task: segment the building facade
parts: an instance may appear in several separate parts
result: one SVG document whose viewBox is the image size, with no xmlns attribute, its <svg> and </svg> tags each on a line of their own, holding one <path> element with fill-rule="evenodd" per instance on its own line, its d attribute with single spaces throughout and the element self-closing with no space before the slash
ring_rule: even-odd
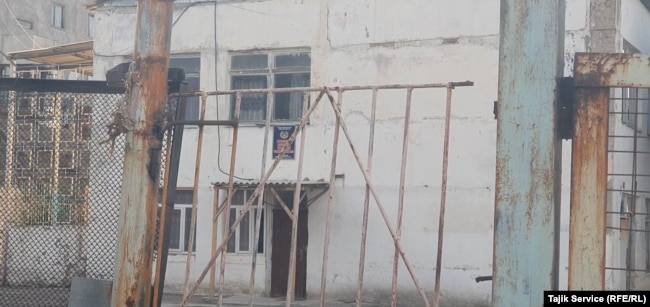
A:
<svg viewBox="0 0 650 307">
<path fill-rule="evenodd" d="M 0 77 L 14 77 L 17 73 L 20 77 L 41 78 L 63 78 L 56 73 L 61 69 L 53 65 L 36 65 L 35 63 L 23 60 L 16 61 L 12 67 L 9 54 L 13 52 L 45 48 L 92 40 L 94 33 L 94 14 L 86 9 L 86 1 L 78 0 L 33 1 L 3 0 L 0 4 Z"/>
<path fill-rule="evenodd" d="M 474 278 L 492 273 L 492 264 L 496 131 L 492 102 L 497 98 L 500 1 L 334 1 L 263 0 L 178 3 L 174 13 L 171 47 L 171 66 L 189 70 L 193 89 L 207 91 L 232 89 L 429 83 L 472 80 L 474 87 L 455 90 L 452 115 L 447 210 L 441 286 L 443 302 L 462 306 L 490 304 L 491 283 L 476 283 Z M 434 288 L 444 113 L 444 95 L 429 92 L 415 97 L 406 177 L 404 223 L 402 240 L 425 290 Z M 574 52 L 650 52 L 650 39 L 645 34 L 650 14 L 644 1 L 568 0 L 566 4 L 565 75 L 571 75 Z M 348 148 L 339 145 L 336 185 L 328 187 L 334 190 L 334 214 L 328 272 L 327 297 L 355 297 L 365 182 Z M 225 170 L 230 160 L 231 128 L 206 127 L 198 194 L 197 237 L 191 277 L 196 278 L 210 259 L 212 242 L 212 203 L 223 201 L 225 192 L 213 193 L 229 180 Z M 397 212 L 403 105 L 392 101 L 403 101 L 401 94 L 390 93 L 378 99 L 373 180 L 390 212 Z M 133 1 L 103 1 L 96 11 L 95 72 L 98 77 L 119 63 L 130 61 L 134 43 L 135 10 Z M 273 149 L 263 148 L 265 99 L 244 100 L 241 118 L 248 123 L 240 127 L 236 175 L 244 179 L 239 193 L 233 196 L 233 215 L 243 205 L 260 174 L 262 153 Z M 370 211 L 364 294 L 368 302 L 383 302 L 390 298 L 394 245 L 375 206 Z M 305 197 L 313 202 L 305 212 L 304 284 L 307 297 L 319 296 L 327 197 L 317 198 L 318 188 Z M 325 107 L 312 114 L 307 130 L 303 176 L 313 182 L 329 181 L 334 115 Z M 228 246 L 225 291 L 229 293 L 248 293 L 253 238 L 251 221 L 237 229 L 235 240 Z M 274 267 L 279 261 L 273 258 L 274 234 L 284 224 L 271 208 L 278 200 L 270 197 L 265 205 L 256 274 L 256 292 L 275 296 Z M 189 245 L 189 208 L 190 199 L 178 199 L 166 284 L 168 291 L 181 291 Z M 636 97 L 648 97 L 644 90 L 616 90 L 614 96 L 636 104 L 621 104 L 621 114 L 610 119 L 610 130 L 616 134 L 633 133 L 631 127 L 648 127 L 647 116 L 633 121 L 624 114 L 649 113 Z M 629 239 L 622 232 L 608 232 L 608 265 L 620 267 L 627 258 L 629 240 L 636 242 L 633 259 L 639 263 L 648 262 L 648 238 L 644 233 Z M 569 217 L 570 143 L 565 141 L 563 153 L 560 287 L 566 289 Z M 370 95 L 360 95 L 343 103 L 343 115 L 357 144 L 367 144 Z M 180 190 L 192 189 L 198 129 L 186 126 L 178 185 Z M 301 114 L 298 99 L 276 95 L 271 126 L 295 125 Z M 648 272 L 634 273 L 635 281 L 626 287 L 626 273 L 610 270 L 607 279 L 608 288 L 645 288 Z M 419 299 L 404 266 L 400 266 L 399 285 L 400 301 L 407 305 L 419 304 Z M 208 99 L 206 119 L 230 119 L 232 103 Z M 296 179 L 297 160 L 283 161 L 270 179 L 276 182 L 290 182 Z M 645 203 L 648 195 L 634 191 L 634 202 L 625 192 L 610 191 L 609 207 L 618 211 L 623 202 Z M 610 168 L 626 171 L 631 157 L 610 155 Z M 611 177 L 611 186 L 633 186 L 631 182 Z M 198 118 L 198 98 L 190 106 L 190 118 Z M 650 190 L 650 182 L 637 181 L 637 190 Z M 650 146 L 647 138 L 639 139 L 637 149 Z M 609 145 L 629 149 L 632 144 L 621 142 Z M 622 219 L 610 217 L 611 225 L 620 225 Z M 289 203 L 291 197 L 280 194 L 279 198 Z M 650 162 L 637 157 L 640 167 Z M 274 160 L 268 154 L 267 167 Z M 221 242 L 222 228 L 216 241 Z"/>
</svg>

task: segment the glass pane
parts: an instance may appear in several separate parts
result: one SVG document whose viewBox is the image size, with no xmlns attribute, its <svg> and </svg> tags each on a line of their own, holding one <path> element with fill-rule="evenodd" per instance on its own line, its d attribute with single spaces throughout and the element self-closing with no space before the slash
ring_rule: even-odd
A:
<svg viewBox="0 0 650 307">
<path fill-rule="evenodd" d="M 188 74 L 195 73 L 199 73 L 200 71 L 200 58 L 171 58 L 169 64 L 171 69 L 172 68 L 180 68 L 184 69 L 185 73 Z M 188 79 L 187 77 L 186 80 Z"/>
<path fill-rule="evenodd" d="M 231 70 L 241 70 L 264 69 L 268 68 L 268 54 L 257 54 L 255 55 L 238 55 L 232 56 L 231 63 Z"/>
<path fill-rule="evenodd" d="M 193 198 L 193 190 L 176 190 L 174 197 L 175 199 L 175 204 L 192 204 Z"/>
<path fill-rule="evenodd" d="M 301 92 L 293 92 L 289 93 L 275 93 L 274 112 L 274 120 L 298 120 L 302 117 L 303 93 Z M 275 74 L 275 88 L 310 87 L 310 73 L 293 73 L 291 74 Z"/>
<path fill-rule="evenodd" d="M 170 240 L 169 249 L 178 250 L 180 249 L 180 231 L 181 213 L 180 209 L 175 209 L 171 212 L 171 219 Z"/>
<path fill-rule="evenodd" d="M 266 119 L 266 94 L 262 93 L 257 94 L 247 94 L 242 97 L 240 111 L 240 120 L 247 121 L 257 121 Z M 242 89 L 262 89 L 267 88 L 267 79 L 266 75 L 250 75 L 248 76 L 233 76 L 231 84 L 233 90 Z M 236 98 L 233 94 L 231 97 L 231 117 L 234 118 L 236 102 Z"/>
<path fill-rule="evenodd" d="M 278 55 L 275 58 L 275 65 L 277 68 L 288 67 L 310 67 L 311 61 L 309 53 L 296 53 L 292 54 L 288 54 Z"/>
<path fill-rule="evenodd" d="M 187 207 L 186 209 L 185 207 L 185 218 L 184 247 L 183 251 L 188 251 L 188 247 L 190 239 L 191 220 L 192 216 L 192 209 L 191 207 Z M 196 251 L 196 224 L 195 226 L 195 238 L 192 250 L 193 252 Z"/>
<path fill-rule="evenodd" d="M 250 216 L 249 212 L 246 212 L 239 226 L 239 251 L 245 252 L 250 250 Z"/>
<path fill-rule="evenodd" d="M 227 247 L 227 252 L 232 253 L 236 252 L 235 251 L 236 236 L 235 234 L 229 239 Z M 232 208 L 231 210 L 230 208 L 230 213 L 228 226 L 228 230 L 226 230 L 226 234 L 227 233 L 234 223 L 235 219 L 236 219 L 237 209 Z"/>
</svg>

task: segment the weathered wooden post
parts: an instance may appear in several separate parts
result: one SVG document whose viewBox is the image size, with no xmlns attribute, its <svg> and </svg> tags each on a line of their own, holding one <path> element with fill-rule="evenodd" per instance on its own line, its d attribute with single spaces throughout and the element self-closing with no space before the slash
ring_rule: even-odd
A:
<svg viewBox="0 0 650 307">
<path fill-rule="evenodd" d="M 165 106 L 167 98 L 167 85 L 173 1 L 163 0 L 140 0 L 137 7 L 136 36 L 132 65 L 126 79 L 128 99 L 122 114 L 113 117 L 123 116 L 119 127 L 126 133 L 126 139 L 117 249 L 111 302 L 113 306 L 149 306 L 152 287 L 151 282 L 154 244 L 159 166 L 163 135 L 165 130 Z"/>
</svg>

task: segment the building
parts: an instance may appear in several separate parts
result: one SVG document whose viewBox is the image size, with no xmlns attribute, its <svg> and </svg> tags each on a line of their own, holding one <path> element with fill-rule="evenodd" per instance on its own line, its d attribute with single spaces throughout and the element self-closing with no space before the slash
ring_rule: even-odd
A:
<svg viewBox="0 0 650 307">
<path fill-rule="evenodd" d="M 442 284 L 443 301 L 461 306 L 489 304 L 490 283 L 475 283 L 475 277 L 492 273 L 496 121 L 493 115 L 493 102 L 497 96 L 499 1 L 326 1 L 265 0 L 177 3 L 173 22 L 171 66 L 187 69 L 193 89 L 207 91 L 248 88 L 404 84 L 473 80 L 474 87 L 455 91 L 453 115 Z M 415 98 L 406 180 L 406 205 L 402 240 L 425 289 L 433 289 L 440 185 L 443 109 L 426 101 L 444 101 L 444 96 L 430 93 Z M 646 1 L 566 0 L 565 75 L 571 75 L 574 52 L 650 52 L 650 39 L 644 34 L 650 19 L 650 4 Z M 365 182 L 351 154 L 340 148 L 336 173 L 340 179 L 333 185 L 335 205 L 328 274 L 328 297 L 355 297 Z M 205 133 L 198 196 L 197 238 L 191 277 L 196 278 L 211 256 L 212 204 L 224 200 L 224 193 L 214 193 L 229 177 L 225 174 L 231 145 L 231 128 L 208 127 Z M 391 212 L 397 212 L 403 107 L 388 102 L 403 97 L 391 94 L 378 100 L 376 151 L 373 177 Z M 109 68 L 131 59 L 135 13 L 133 1 L 103 1 L 96 10 L 95 74 L 102 77 Z M 233 196 L 234 214 L 259 178 L 262 154 L 272 148 L 262 148 L 265 101 L 248 101 L 242 116 L 249 124 L 241 127 L 236 176 L 247 179 L 239 183 L 240 193 Z M 374 303 L 390 298 L 394 248 L 379 214 L 374 206 L 370 212 L 364 298 Z M 307 234 L 303 280 L 307 297 L 319 296 L 327 199 L 314 190 L 306 197 L 314 201 L 305 212 Z M 313 182 L 328 181 L 334 118 L 324 107 L 310 118 L 303 176 Z M 252 222 L 238 228 L 235 241 L 228 245 L 226 277 L 228 293 L 248 292 L 252 240 Z M 167 290 L 182 291 L 189 240 L 189 196 L 179 200 L 174 214 L 176 232 L 167 271 Z M 608 235 L 608 266 L 631 268 L 648 262 L 649 237 L 611 229 Z M 273 281 L 279 260 L 273 261 L 274 232 L 285 224 L 266 206 L 255 291 L 271 295 L 283 293 Z M 609 119 L 613 135 L 633 134 L 631 127 L 648 127 L 648 116 L 629 116 L 648 113 L 647 105 L 638 103 L 648 95 L 641 90 L 622 89 L 612 92 L 621 101 L 619 114 Z M 609 194 L 610 212 L 636 207 L 638 213 L 650 212 L 638 205 L 647 202 L 650 182 L 612 177 Z M 571 143 L 565 141 L 563 154 L 560 288 L 566 288 Z M 355 139 L 364 144 L 367 138 L 369 96 L 346 100 L 343 113 Z M 198 130 L 187 126 L 179 176 L 180 192 L 192 188 Z M 607 286 L 613 289 L 647 289 L 647 272 L 608 271 Z M 295 125 L 300 110 L 290 97 L 274 97 L 290 107 L 275 109 L 272 125 Z M 631 160 L 639 170 L 649 162 L 640 156 L 610 154 L 610 172 L 630 173 Z M 412 305 L 420 302 L 403 265 L 398 282 L 400 302 Z M 283 161 L 271 179 L 276 183 L 296 181 L 296 161 Z M 231 106 L 210 101 L 205 118 L 230 118 Z M 610 143 L 610 147 L 629 151 L 632 145 L 628 141 Z M 610 214 L 609 226 L 621 228 L 625 220 Z M 650 145 L 648 138 L 634 138 L 638 150 Z M 198 98 L 191 107 L 190 118 L 198 117 Z M 287 203 L 291 197 L 279 195 Z"/>
<path fill-rule="evenodd" d="M 37 59 L 22 56 L 14 57 L 12 53 L 37 50 L 46 51 L 51 55 L 62 51 L 47 49 L 55 46 L 59 47 L 74 43 L 92 41 L 94 33 L 94 15 L 86 9 L 84 0 L 30 1 L 4 0 L 0 4 L 0 59 L 0 77 L 18 76 L 32 78 L 66 79 L 71 78 L 76 79 L 80 78 L 75 73 L 88 74 L 87 62 L 92 60 L 92 43 L 90 43 L 90 54 L 84 55 L 85 62 L 77 58 L 73 62 L 63 59 Z M 81 49 L 87 53 L 88 48 L 87 43 Z M 80 52 L 78 44 L 73 52 Z M 74 72 L 73 76 L 69 76 L 70 72 Z"/>
</svg>

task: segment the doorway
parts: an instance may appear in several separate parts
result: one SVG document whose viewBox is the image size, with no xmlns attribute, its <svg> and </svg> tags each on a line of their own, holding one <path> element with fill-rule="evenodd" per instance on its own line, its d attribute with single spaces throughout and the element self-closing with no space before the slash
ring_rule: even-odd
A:
<svg viewBox="0 0 650 307">
<path fill-rule="evenodd" d="M 273 209 L 272 253 L 271 254 L 271 297 L 278 297 L 286 296 L 288 279 L 290 256 L 291 241 L 292 221 L 283 209 Z M 306 293 L 307 248 L 308 242 L 308 211 L 304 200 L 299 209 L 298 232 L 297 238 L 296 271 L 295 286 L 294 291 L 296 299 L 306 299 Z M 293 207 L 293 191 L 278 191 L 279 196 L 291 210 Z"/>
</svg>

